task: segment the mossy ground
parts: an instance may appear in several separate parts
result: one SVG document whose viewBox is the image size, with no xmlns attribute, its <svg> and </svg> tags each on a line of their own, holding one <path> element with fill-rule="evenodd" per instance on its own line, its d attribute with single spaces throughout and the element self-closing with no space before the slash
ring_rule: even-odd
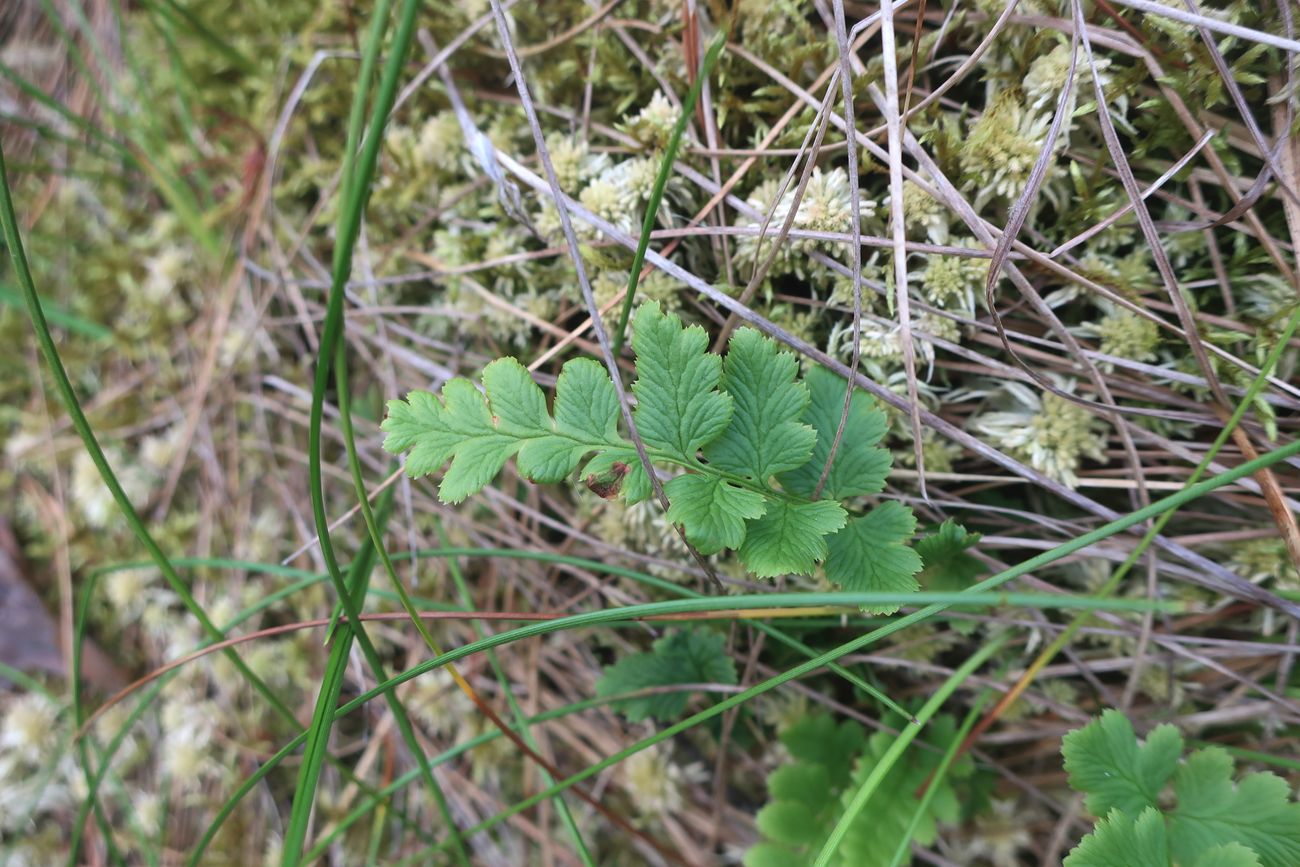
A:
<svg viewBox="0 0 1300 867">
<path fill-rule="evenodd" d="M 990 39 L 1004 0 L 932 0 L 896 11 L 900 89 L 911 96 L 903 196 L 911 336 L 900 328 L 882 93 L 885 68 L 878 29 L 868 26 L 855 47 L 854 114 L 861 145 L 859 190 L 851 188 L 837 100 L 810 174 L 800 174 L 838 56 L 831 2 L 760 0 L 681 2 L 548 2 L 510 6 L 513 34 L 561 187 L 584 209 L 635 237 L 681 100 L 717 27 L 729 25 L 729 41 L 669 181 L 650 248 L 825 354 L 858 367 L 900 405 L 912 394 L 943 424 L 925 423 L 917 467 L 910 414 L 889 406 L 896 471 L 884 496 L 908 502 L 927 528 L 951 517 L 985 536 L 976 553 L 988 572 L 1023 559 L 1182 486 L 1294 312 L 1298 296 L 1294 54 L 1246 36 L 1203 37 L 1193 26 L 1109 0 L 1083 2 L 1094 58 L 1080 54 L 1060 133 L 1010 264 L 1024 280 L 1000 279 L 986 301 L 989 248 L 1027 186 L 1071 68 L 1071 3 L 1026 0 Z M 124 488 L 169 556 L 199 559 L 182 573 L 213 621 L 224 625 L 296 579 L 256 563 L 323 572 L 307 497 L 307 414 L 329 278 L 345 131 L 371 4 L 228 0 L 120 5 L 86 0 L 56 26 L 35 1 L 0 9 L 0 127 L 25 244 L 65 364 Z M 379 445 L 383 401 L 515 355 L 549 388 L 564 359 L 598 353 L 554 202 L 505 161 L 543 173 L 486 0 L 426 4 L 403 82 L 413 82 L 389 122 L 346 300 L 352 395 L 364 470 L 372 490 L 392 471 Z M 1284 541 L 1300 478 L 1290 464 L 1186 507 L 1162 532 L 1197 561 L 1166 547 L 1124 581 L 1120 595 L 1183 600 L 1195 612 L 1168 618 L 1112 614 L 1086 628 L 979 741 L 968 806 L 924 848 L 942 864 L 1045 864 L 1084 834 L 1057 753 L 1060 735 L 1107 707 L 1254 753 L 1288 756 L 1299 729 L 1292 620 L 1193 584 L 1211 566 L 1296 600 L 1300 582 Z M 234 788 L 295 733 L 219 654 L 182 666 L 125 732 L 81 842 L 81 863 L 180 864 Z M 7 256 L 0 274 L 0 493 L 35 585 L 66 630 L 85 584 L 105 565 L 144 559 L 44 376 Z M 887 717 L 876 701 L 835 676 L 817 676 L 647 753 L 595 782 L 603 803 L 689 863 L 734 863 L 753 842 L 767 774 L 786 758 L 778 736 L 818 706 L 868 729 Z M 427 482 L 399 481 L 386 539 L 393 552 L 456 546 L 577 554 L 701 588 L 694 563 L 656 505 L 597 501 L 581 485 L 532 487 L 507 474 L 496 488 L 451 509 Z M 13 865 L 60 863 L 87 786 L 65 679 L 54 677 L 0 694 L 0 858 Z M 668 597 L 665 589 L 573 566 L 478 556 L 398 562 L 409 591 L 427 603 L 455 604 L 458 568 L 477 611 L 571 611 Z M 901 632 L 851 667 L 912 707 L 1002 625 L 1018 630 L 984 683 L 1007 688 L 1069 615 L 1007 609 L 950 616 Z M 508 690 L 530 716 L 594 696 L 603 665 L 651 644 L 645 628 L 560 633 L 501 649 L 499 670 L 472 658 L 462 671 L 504 715 Z M 87 631 L 129 679 L 193 651 L 204 635 L 153 567 L 102 573 L 88 601 Z M 415 766 L 379 701 L 336 726 L 310 841 L 324 839 L 365 797 L 341 769 L 380 786 Z M 440 863 L 417 852 L 443 832 L 419 781 L 335 836 L 320 863 Z M 538 767 L 500 738 L 478 745 L 439 770 L 459 825 L 469 827 L 542 788 Z M 204 864 L 276 864 L 294 773 L 280 769 L 247 798 L 210 847 Z M 328 655 L 316 629 L 256 638 L 238 652 L 305 722 Z M 542 754 L 570 774 L 646 735 L 646 728 L 600 706 L 531 729 Z M 546 803 L 469 842 L 481 864 L 577 864 L 554 807 Z M 430 756 L 495 728 L 438 673 L 399 690 Z M 1299 345 L 1289 347 L 1221 464 L 1291 441 L 1300 420 Z M 1022 581 L 1020 589 L 1094 592 L 1139 538 L 1122 536 Z M 626 287 L 634 252 L 580 219 L 575 224 L 597 303 L 611 306 Z M 637 292 L 720 336 L 729 312 L 677 278 L 652 269 Z M 640 864 L 661 856 L 578 801 L 570 806 L 598 864 Z M 313 583 L 239 624 L 239 634 L 328 616 L 335 601 L 328 583 Z M 725 630 L 745 686 L 800 660 L 740 624 Z M 1106 143 L 1098 111 L 1106 112 L 1141 189 L 1200 148 L 1145 200 L 1160 243 L 1144 236 Z M 1285 41 L 1295 38 L 1277 3 L 1202 2 L 1206 16 Z M 343 519 L 355 501 L 330 403 L 323 467 L 330 515 Z M 427 658 L 416 631 L 396 620 L 369 629 L 390 672 Z M 818 620 L 790 629 L 820 650 L 853 637 L 865 623 Z M 851 218 L 855 196 L 862 216 L 862 318 L 854 347 Z M 140 693 L 102 715 L 86 740 L 93 758 L 124 724 Z M 473 640 L 474 624 L 446 619 L 429 625 L 444 647 Z M 336 547 L 350 557 L 366 530 L 353 516 L 333 529 Z M 763 589 L 725 556 L 713 565 L 730 586 Z M 350 670 L 344 698 L 372 685 L 361 664 Z M 975 703 L 975 689 L 959 691 L 948 712 L 960 719 Z M 1224 225 L 1211 225 L 1249 194 L 1259 199 Z M 370 611 L 400 611 L 392 594 L 375 593 Z M 850 28 L 877 5 L 845 3 Z M 87 683 L 88 707 L 103 701 L 105 684 Z M 444 75 L 425 64 L 448 47 Z M 1281 512 L 1258 493 L 1272 482 Z"/>
</svg>

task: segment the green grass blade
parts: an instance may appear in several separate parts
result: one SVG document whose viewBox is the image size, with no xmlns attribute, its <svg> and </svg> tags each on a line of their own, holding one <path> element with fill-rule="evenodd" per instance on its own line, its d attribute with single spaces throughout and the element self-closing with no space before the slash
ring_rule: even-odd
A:
<svg viewBox="0 0 1300 867">
<path fill-rule="evenodd" d="M 335 353 L 342 346 L 344 286 L 350 275 L 352 258 L 385 127 L 396 96 L 397 84 L 413 35 L 419 4 L 416 0 L 404 0 L 399 21 L 372 111 L 368 132 L 358 162 L 356 157 L 369 85 L 385 33 L 390 2 L 381 0 L 375 11 L 363 59 L 359 88 L 354 95 L 342 169 L 341 206 L 336 233 L 331 286 L 313 386 L 308 448 L 309 481 L 312 510 L 323 557 L 337 593 L 350 619 L 349 636 L 355 636 L 377 678 L 384 678 L 381 665 L 358 614 L 358 608 L 342 578 L 329 536 L 321 467 L 321 433 L 325 392 L 328 386 Z M 315 793 L 315 778 L 303 772 L 295 791 L 283 845 L 282 864 L 286 867 L 299 865 Z M 420 761 L 461 863 L 468 864 L 468 858 L 446 805 L 445 798 L 424 759 L 404 710 L 394 696 L 391 706 L 400 732 Z M 308 758 L 317 763 L 324 757 L 320 746 L 327 742 L 333 718 L 321 705 L 334 706 L 324 692 L 318 697 L 317 714 L 309 731 L 309 742 L 314 748 Z M 332 652 L 330 673 L 346 664 L 346 655 L 337 659 Z M 367 550 L 376 550 L 368 541 Z"/>
<path fill-rule="evenodd" d="M 1300 326 L 1300 307 L 1297 307 L 1251 383 L 1232 414 L 1185 483 L 1184 490 L 1197 483 L 1213 461 L 1263 389 L 1269 376 Z M 1028 687 L 1034 678 L 1093 619 L 1090 611 L 1084 611 L 1075 617 L 1040 653 L 1032 662 L 1022 677 L 1002 699 L 1003 706 L 1013 700 Z M 1122 582 L 1177 511 L 1176 507 L 1160 515 L 1121 564 L 1095 593 L 1095 599 L 1107 598 L 1117 590 Z M 981 724 L 986 727 L 993 721 L 990 717 Z"/>
<path fill-rule="evenodd" d="M 72 424 L 131 531 L 182 603 L 209 636 L 219 640 L 225 635 L 209 618 L 149 531 L 127 496 L 101 448 L 80 404 L 54 342 L 35 287 L 19 233 L 9 185 L 2 144 L 0 144 L 0 225 L 10 259 L 13 263 L 37 342 Z M 231 651 L 225 654 L 241 676 L 285 718 L 294 720 L 293 714 L 264 682 L 253 673 L 238 655 Z M 69 863 L 75 865 L 84 821 L 72 829 Z"/>
<path fill-rule="evenodd" d="M 532 734 L 527 719 L 509 686 L 510 682 L 494 650 L 488 650 L 486 656 L 494 675 L 501 687 L 521 738 L 535 752 L 539 751 L 538 745 Z M 576 852 L 586 867 L 595 867 L 595 863 L 567 803 L 563 797 L 557 797 L 554 801 L 562 823 L 573 842 Z M 472 609 L 473 601 L 466 582 L 455 558 L 448 558 L 447 565 L 453 579 L 461 605 L 467 609 Z M 545 767 L 539 768 L 542 781 L 546 785 L 554 785 L 555 779 Z M 472 622 L 476 634 L 480 639 L 486 635 L 482 622 L 477 620 Z M 447 540 L 443 525 L 439 521 L 436 526 L 440 542 L 445 544 Z"/>
<path fill-rule="evenodd" d="M 344 343 L 340 340 L 336 353 L 335 368 L 340 422 L 346 447 L 350 469 L 366 526 L 371 550 L 379 557 L 399 594 L 406 611 L 437 656 L 438 650 L 424 623 L 415 613 L 414 605 L 397 575 L 383 543 L 381 528 L 370 506 L 355 441 Z M 407 714 L 394 693 L 390 705 L 401 735 L 419 764 L 444 825 L 455 835 L 455 822 L 445 795 L 426 759 Z M 379 657 L 356 617 L 364 597 L 364 592 L 346 609 L 353 625 L 352 629 L 376 678 L 381 680 L 385 675 Z M 385 502 L 391 502 L 393 488 L 388 488 L 383 495 Z M 461 851 L 461 860 L 468 862 L 467 855 Z"/>
<path fill-rule="evenodd" d="M 691 115 L 707 80 L 727 40 L 727 32 L 725 25 L 715 36 L 704 58 L 695 81 L 689 90 L 664 152 L 648 203 L 638 243 L 629 272 L 629 281 L 619 319 L 612 341 L 612 351 L 616 356 L 622 348 L 635 297 L 641 271 L 657 214 L 673 169 L 673 165 Z"/>
<path fill-rule="evenodd" d="M 926 702 L 916 716 L 895 738 L 859 788 L 832 830 L 815 860 L 813 867 L 826 867 L 834 856 L 849 828 L 864 808 L 885 777 L 922 729 L 953 693 L 995 652 L 1005 643 L 1006 637 L 1002 636 L 990 640 L 953 672 Z"/>
<path fill-rule="evenodd" d="M 164 0 L 160 3 L 146 0 L 142 5 L 154 12 L 178 24 L 183 23 L 188 30 L 228 59 L 243 72 L 251 75 L 258 72 L 256 64 L 250 59 L 216 34 L 189 10 L 174 0 Z"/>
<path fill-rule="evenodd" d="M 918 803 L 904 835 L 887 867 L 902 867 L 909 851 L 911 843 L 933 800 L 957 755 L 966 736 L 976 723 L 991 692 L 987 690 L 978 696 L 969 709 L 961 725 L 955 733 L 934 771 Z"/>
<path fill-rule="evenodd" d="M 104 326 L 71 313 L 46 301 L 40 301 L 41 305 L 47 321 L 75 333 L 94 339 L 102 339 L 112 336 L 112 331 Z M 24 298 L 20 290 L 8 285 L 0 283 L 0 304 L 18 307 L 24 305 Z"/>
<path fill-rule="evenodd" d="M 115 151 L 130 163 L 138 166 L 138 162 L 130 150 L 108 135 L 95 124 L 68 109 L 62 102 L 54 99 L 9 66 L 0 63 L 0 76 L 9 81 L 25 95 L 86 134 L 92 139 Z"/>
</svg>

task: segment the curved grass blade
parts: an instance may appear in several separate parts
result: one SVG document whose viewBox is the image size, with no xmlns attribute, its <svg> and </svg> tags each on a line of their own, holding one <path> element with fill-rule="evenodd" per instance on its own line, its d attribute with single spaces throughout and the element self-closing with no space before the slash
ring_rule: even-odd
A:
<svg viewBox="0 0 1300 867">
<path fill-rule="evenodd" d="M 349 120 L 342 169 L 341 201 L 332 261 L 332 275 L 325 322 L 314 376 L 308 438 L 308 460 L 310 496 L 321 552 L 337 594 L 351 622 L 347 635 L 355 637 L 377 678 L 383 678 L 383 668 L 358 616 L 357 600 L 343 579 L 330 538 L 324 500 L 321 460 L 321 435 L 324 399 L 335 354 L 342 351 L 344 285 L 350 275 L 354 251 L 387 120 L 396 98 L 397 82 L 412 41 L 419 4 L 417 0 L 405 0 L 372 108 L 366 139 L 358 154 L 366 102 L 389 16 L 390 0 L 380 0 L 374 11 Z M 331 652 L 325 687 L 320 692 L 308 740 L 309 746 L 294 795 L 284 838 L 281 863 L 286 867 L 300 865 L 320 769 L 333 720 L 332 712 L 348 655 Z M 468 865 L 468 858 L 443 793 L 426 762 L 404 710 L 395 696 L 390 705 L 401 734 L 421 764 L 428 785 L 451 836 L 459 862 Z M 364 550 L 375 552 L 375 545 L 368 540 Z"/>
<path fill-rule="evenodd" d="M 127 496 L 109 463 L 85 415 L 54 342 L 35 287 L 19 233 L 6 170 L 3 147 L 0 143 L 0 228 L 17 276 L 38 345 L 72 424 L 131 531 L 182 603 L 209 636 L 221 641 L 225 635 L 209 618 L 149 531 Z M 257 675 L 232 650 L 226 657 L 245 680 L 285 719 L 294 720 L 293 713 Z M 80 822 L 71 832 L 69 863 L 75 865 L 85 822 Z"/>
<path fill-rule="evenodd" d="M 815 860 L 813 867 L 826 867 L 834 856 L 845 835 L 890 770 L 922 729 L 955 691 L 1006 642 L 1005 634 L 989 641 L 953 672 L 923 706 L 914 719 L 893 740 L 883 756 L 874 766 L 832 830 Z"/>
</svg>

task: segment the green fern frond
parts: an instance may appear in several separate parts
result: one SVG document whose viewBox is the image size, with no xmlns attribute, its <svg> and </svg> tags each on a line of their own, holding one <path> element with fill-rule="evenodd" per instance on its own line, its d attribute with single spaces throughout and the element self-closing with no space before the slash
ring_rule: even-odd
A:
<svg viewBox="0 0 1300 867">
<path fill-rule="evenodd" d="M 890 452 L 878 447 L 888 420 L 864 393 L 853 394 L 844 436 L 822 487 L 823 499 L 813 499 L 839 423 L 847 384 L 819 367 L 800 380 L 796 358 L 753 329 L 742 328 L 733 336 L 725 359 L 707 351 L 708 334 L 649 301 L 636 312 L 632 344 L 637 359 L 634 420 L 652 464 L 686 470 L 663 485 L 670 503 L 668 517 L 704 555 L 734 550 L 749 571 L 760 577 L 811 573 L 824 561 L 829 579 L 854 590 L 915 591 L 923 559 L 907 545 L 916 528 L 910 509 L 892 501 L 852 518 L 842 501 L 882 491 L 890 466 Z M 517 359 L 501 358 L 487 365 L 482 376 L 482 394 L 469 380 L 457 378 L 443 386 L 441 398 L 423 390 L 389 403 L 385 448 L 395 454 L 407 453 L 407 472 L 415 478 L 448 466 L 438 492 L 443 503 L 459 503 L 493 481 L 512 456 L 522 477 L 537 483 L 555 483 L 579 471 L 590 489 L 605 497 L 621 495 L 631 504 L 649 497 L 651 485 L 632 443 L 619 432 L 619 408 L 613 384 L 602 367 L 590 358 L 566 363 L 557 381 L 553 415 L 543 393 Z"/>
</svg>

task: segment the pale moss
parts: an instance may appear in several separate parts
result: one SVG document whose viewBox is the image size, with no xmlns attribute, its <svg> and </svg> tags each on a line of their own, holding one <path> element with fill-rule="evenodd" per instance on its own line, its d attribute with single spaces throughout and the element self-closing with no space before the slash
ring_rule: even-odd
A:
<svg viewBox="0 0 1300 867">
<path fill-rule="evenodd" d="M 155 569 L 126 569 L 112 572 L 101 579 L 104 596 L 117 617 L 124 623 L 134 619 L 143 611 L 152 587 L 161 579 Z"/>
<path fill-rule="evenodd" d="M 683 308 L 683 293 L 686 288 L 680 281 L 662 271 L 655 269 L 638 282 L 638 301 L 647 300 L 658 302 L 662 308 L 668 311 L 675 311 Z"/>
<path fill-rule="evenodd" d="M 1036 682 L 1036 688 L 1043 696 L 1058 705 L 1069 707 L 1078 707 L 1080 700 L 1080 690 L 1071 682 L 1064 679 L 1055 678 Z M 1047 710 L 1046 706 L 1042 704 L 1042 709 Z"/>
<path fill-rule="evenodd" d="M 803 197 L 799 204 L 795 223 L 799 228 L 824 232 L 843 232 L 851 229 L 852 207 L 847 172 L 840 167 L 827 172 L 815 167 L 806 186 Z M 794 191 L 790 191 L 783 199 L 774 218 L 779 222 L 784 220 L 793 204 Z M 870 217 L 874 212 L 874 204 L 868 200 L 862 203 L 864 217 Z"/>
<path fill-rule="evenodd" d="M 1291 560 L 1284 541 L 1276 535 L 1237 543 L 1232 546 L 1229 562 L 1230 567 L 1241 576 L 1255 583 L 1268 583 L 1283 589 L 1300 589 L 1300 576 Z"/>
<path fill-rule="evenodd" d="M 645 146 L 653 148 L 665 148 L 669 141 L 681 111 L 669 101 L 662 91 L 656 91 L 652 99 L 633 116 L 624 120 L 618 127 L 631 135 Z"/>
<path fill-rule="evenodd" d="M 1021 853 L 1031 851 L 1034 844 L 1026 811 L 1026 805 L 1014 799 L 993 799 L 990 804 L 990 810 L 976 816 L 970 833 L 963 836 L 959 851 L 952 853 L 965 864 L 987 863 L 995 867 L 1018 867 L 1021 863 Z"/>
<path fill-rule="evenodd" d="M 810 710 L 808 698 L 801 693 L 774 691 L 764 695 L 757 703 L 757 710 L 764 722 L 771 726 L 779 734 L 788 731 L 808 715 Z"/>
<path fill-rule="evenodd" d="M 615 178 L 606 173 L 590 181 L 579 195 L 579 203 L 589 211 L 626 233 L 632 232 L 634 228 L 633 216 L 631 212 L 626 188 Z M 594 230 L 584 228 L 584 233 L 589 235 L 594 234 Z"/>
<path fill-rule="evenodd" d="M 956 461 L 960 459 L 963 453 L 962 447 L 928 429 L 922 433 L 922 455 L 926 472 L 948 473 L 953 471 Z M 903 433 L 904 445 L 892 450 L 896 466 L 915 468 L 915 451 L 912 444 L 910 425 L 899 425 Z"/>
<path fill-rule="evenodd" d="M 460 155 L 464 150 L 464 134 L 454 112 L 449 110 L 440 112 L 427 120 L 421 127 L 413 144 L 412 159 L 419 168 L 433 168 L 443 172 L 449 172 L 456 169 Z"/>
<path fill-rule="evenodd" d="M 955 320 L 949 317 L 926 312 L 915 319 L 913 325 L 913 332 L 920 332 L 959 345 L 962 341 L 962 329 L 960 324 Z M 928 362 L 933 360 L 935 348 L 931 342 L 917 338 L 919 354 Z"/>
<path fill-rule="evenodd" d="M 1105 316 L 1097 326 L 1101 352 L 1138 361 L 1149 361 L 1155 359 L 1159 340 L 1159 332 L 1155 323 L 1128 310 L 1117 308 Z"/>
<path fill-rule="evenodd" d="M 860 323 L 858 344 L 861 358 L 900 362 L 902 358 L 902 344 L 900 328 L 895 324 L 866 319 Z M 834 325 L 828 341 L 828 352 L 844 359 L 851 359 L 853 350 L 853 330 L 851 322 Z"/>
<path fill-rule="evenodd" d="M 1070 488 L 1078 485 L 1077 471 L 1084 458 L 1104 463 L 1106 440 L 1103 423 L 1086 407 L 1050 392 L 1038 393 L 1019 383 L 1006 383 L 995 397 L 994 405 L 1005 405 L 1003 409 L 977 414 L 970 420 L 970 427 L 997 446 L 1029 460 L 1031 466 Z M 1061 387 L 1068 391 L 1073 390 L 1073 382 L 1062 382 Z"/>
<path fill-rule="evenodd" d="M 1053 111 L 1069 75 L 1071 59 L 1071 49 L 1067 40 L 1056 44 L 1050 51 L 1034 59 L 1023 78 L 1022 87 L 1032 109 Z M 1095 56 L 1090 70 L 1087 56 L 1080 47 L 1075 66 L 1073 100 L 1091 101 L 1093 93 L 1092 75 L 1095 70 L 1104 89 L 1110 83 L 1110 77 L 1107 71 L 1110 66 L 1109 58 Z"/>
<path fill-rule="evenodd" d="M 931 304 L 949 310 L 959 311 L 969 317 L 974 315 L 977 298 L 982 299 L 991 261 L 983 258 L 929 254 L 926 258 L 926 265 L 919 275 L 922 294 Z"/>
<path fill-rule="evenodd" d="M 1142 670 L 1137 679 L 1137 687 L 1140 692 L 1156 704 L 1173 708 L 1179 707 L 1186 700 L 1186 690 L 1177 678 L 1176 673 L 1170 671 L 1166 666 L 1157 664 L 1148 664 Z"/>
<path fill-rule="evenodd" d="M 1050 126 L 1050 117 L 1029 110 L 1023 102 L 1024 96 L 1019 90 L 1006 90 L 996 95 L 984 111 L 969 127 L 960 152 L 960 161 L 967 187 L 975 191 L 975 204 L 977 208 L 993 199 L 1013 200 L 1022 192 L 1042 147 Z"/>
<path fill-rule="evenodd" d="M 604 307 L 626 290 L 628 284 L 629 276 L 626 271 L 603 270 L 591 278 L 592 293 L 598 307 Z"/>
<path fill-rule="evenodd" d="M 162 715 L 162 726 L 164 741 L 159 750 L 160 763 L 176 789 L 197 798 L 207 785 L 223 777 L 228 771 L 219 758 L 219 751 L 213 749 L 215 735 L 224 715 L 215 703 L 199 699 L 191 693 L 164 700 Z"/>
<path fill-rule="evenodd" d="M 1142 24 L 1165 35 L 1172 44 L 1184 50 L 1189 50 L 1195 45 L 1198 39 L 1196 30 L 1192 25 L 1178 21 L 1163 15 L 1143 12 L 1142 17 Z M 1181 11 L 1187 11 L 1187 7 L 1183 0 L 1152 0 L 1157 4 Z"/>
<path fill-rule="evenodd" d="M 926 623 L 922 623 L 899 634 L 898 641 L 889 647 L 889 656 L 913 662 L 924 663 L 933 662 L 943 653 L 961 640 L 961 636 L 951 630 Z M 915 677 L 925 677 L 926 673 L 918 669 L 904 668 L 902 672 L 911 674 Z"/>
<path fill-rule="evenodd" d="M 110 491 L 88 453 L 81 451 L 73 459 L 71 498 L 87 526 L 100 529 L 115 525 L 124 525 L 124 521 Z M 150 496 L 155 478 L 151 473 L 121 450 L 109 446 L 105 452 L 128 499 L 138 509 L 143 508 Z"/>
<path fill-rule="evenodd" d="M 752 204 L 767 202 L 764 212 L 772 208 L 766 236 L 760 244 L 757 234 L 740 236 L 736 241 L 736 259 L 748 273 L 756 261 L 764 261 L 770 255 L 780 228 L 793 211 L 792 230 L 845 234 L 852 231 L 852 205 L 847 173 L 841 166 L 825 172 L 818 166 L 811 173 L 802 198 L 795 207 L 796 184 L 792 182 L 774 206 L 770 204 L 780 186 L 763 183 L 750 194 Z M 813 281 L 820 288 L 832 288 L 837 281 L 836 276 L 825 267 L 808 258 L 812 252 L 823 251 L 843 261 L 847 255 L 847 244 L 842 240 L 802 238 L 785 239 L 768 277 L 791 274 Z M 859 203 L 864 224 L 876 221 L 876 201 L 862 194 Z M 736 224 L 758 230 L 763 224 L 763 219 L 740 216 Z"/>
<path fill-rule="evenodd" d="M 655 745 L 642 750 L 625 760 L 620 766 L 624 788 L 631 797 L 633 805 L 642 823 L 678 814 L 686 804 L 683 788 L 705 781 L 706 773 L 700 763 L 678 764 L 672 760 L 671 748 Z"/>
<path fill-rule="evenodd" d="M 1059 10 L 1055 0 L 1020 0 L 1016 8 L 1017 13 L 1024 15 L 1049 15 L 1056 14 Z M 1003 13 L 1007 5 L 1007 0 L 974 0 L 974 7 L 990 18 L 995 18 Z"/>
<path fill-rule="evenodd" d="M 37 765 L 47 756 L 53 755 L 53 750 L 60 737 L 60 728 L 57 723 L 61 709 L 44 695 L 37 692 L 29 692 L 15 697 L 4 710 L 3 718 L 0 722 L 0 753 L 15 757 L 29 765 Z"/>
<path fill-rule="evenodd" d="M 935 244 L 946 244 L 948 241 L 951 216 L 948 208 L 910 179 L 905 179 L 903 193 L 904 220 L 906 228 L 910 231 L 922 230 L 924 238 Z"/>
<path fill-rule="evenodd" d="M 575 136 L 558 133 L 547 135 L 546 144 L 561 188 L 569 192 L 581 188 L 586 182 L 602 173 L 609 167 L 609 157 L 604 154 L 592 154 L 588 142 Z"/>
</svg>

